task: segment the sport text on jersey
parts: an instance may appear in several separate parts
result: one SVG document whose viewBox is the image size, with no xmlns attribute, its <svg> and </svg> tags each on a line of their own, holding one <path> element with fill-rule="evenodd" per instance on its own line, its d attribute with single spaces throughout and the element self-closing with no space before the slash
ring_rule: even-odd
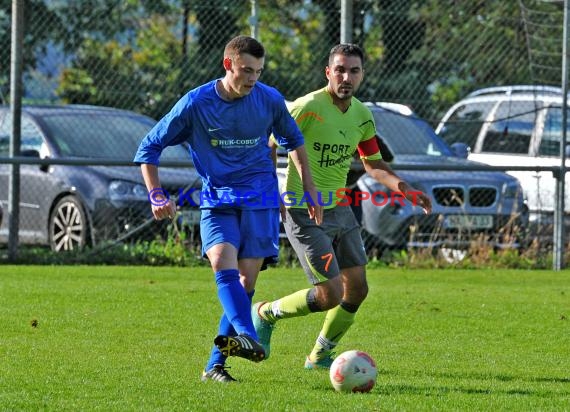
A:
<svg viewBox="0 0 570 412">
<path fill-rule="evenodd" d="M 314 142 L 312 147 L 315 152 L 320 152 L 320 159 L 318 161 L 319 166 L 324 167 L 331 167 L 343 163 L 347 160 L 351 159 L 353 155 L 353 150 L 351 150 L 351 146 L 346 144 L 330 144 L 326 143 Z"/>
</svg>

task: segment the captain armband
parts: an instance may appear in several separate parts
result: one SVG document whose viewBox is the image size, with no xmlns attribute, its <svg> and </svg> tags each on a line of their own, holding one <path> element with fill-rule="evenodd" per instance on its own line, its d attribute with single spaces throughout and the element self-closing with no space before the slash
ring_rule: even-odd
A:
<svg viewBox="0 0 570 412">
<path fill-rule="evenodd" d="M 382 158 L 378 144 L 378 140 L 376 136 L 373 137 L 365 141 L 359 143 L 357 148 L 359 153 L 360 158 L 374 160 L 382 159 Z"/>
</svg>

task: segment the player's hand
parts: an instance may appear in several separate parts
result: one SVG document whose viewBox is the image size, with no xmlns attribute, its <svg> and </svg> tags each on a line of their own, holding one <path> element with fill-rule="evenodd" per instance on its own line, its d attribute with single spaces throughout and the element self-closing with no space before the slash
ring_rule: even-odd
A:
<svg viewBox="0 0 570 412">
<path fill-rule="evenodd" d="M 169 200 L 163 204 L 152 204 L 152 211 L 153 215 L 156 220 L 169 219 L 173 219 L 176 215 L 176 205 L 174 201 Z"/>
<path fill-rule="evenodd" d="M 405 197 L 411 202 L 413 206 L 419 206 L 424 209 L 424 213 L 429 214 L 432 210 L 432 203 L 430 197 L 429 197 L 421 191 L 416 189 L 412 187 L 405 182 L 402 187 Z"/>
<path fill-rule="evenodd" d="M 308 201 L 307 204 L 309 216 L 312 219 L 314 219 L 316 224 L 319 225 L 323 222 L 323 206 L 320 204 L 316 187 L 312 186 L 305 192 L 309 194 L 311 201 Z"/>
<path fill-rule="evenodd" d="M 431 213 L 432 209 L 432 203 L 430 198 L 422 192 L 421 192 L 417 195 L 416 200 L 416 204 L 424 209 L 424 212 L 427 214 Z"/>
<path fill-rule="evenodd" d="M 286 220 L 286 208 L 284 204 L 282 203 L 280 203 L 279 208 L 280 213 L 282 222 L 285 222 Z"/>
</svg>

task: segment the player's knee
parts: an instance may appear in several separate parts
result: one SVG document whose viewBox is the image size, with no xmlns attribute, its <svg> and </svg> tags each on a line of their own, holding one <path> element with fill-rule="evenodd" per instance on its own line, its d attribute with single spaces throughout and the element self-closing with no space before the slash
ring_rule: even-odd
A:
<svg viewBox="0 0 570 412">
<path fill-rule="evenodd" d="M 338 305 L 341 301 L 343 296 L 343 292 L 342 285 L 337 277 L 336 279 L 332 279 L 322 283 L 316 286 L 317 292 L 317 300 L 320 306 L 323 311 L 333 308 Z"/>
<path fill-rule="evenodd" d="M 347 301 L 353 302 L 357 304 L 361 304 L 366 298 L 368 294 L 369 290 L 368 286 L 366 282 L 362 283 L 354 284 L 348 284 L 346 289 L 344 293 L 343 299 Z"/>
<path fill-rule="evenodd" d="M 241 279 L 240 280 L 246 292 L 250 292 L 254 290 L 255 288 L 255 283 L 256 283 L 254 279 L 246 277 L 241 277 Z"/>
<path fill-rule="evenodd" d="M 368 295 L 369 290 L 367 282 L 364 282 L 360 285 L 359 290 L 359 298 L 361 302 L 365 300 Z"/>
<path fill-rule="evenodd" d="M 369 289 L 368 290 L 368 286 L 366 283 L 360 287 L 358 293 L 358 299 L 361 303 L 365 300 L 368 295 Z"/>
</svg>

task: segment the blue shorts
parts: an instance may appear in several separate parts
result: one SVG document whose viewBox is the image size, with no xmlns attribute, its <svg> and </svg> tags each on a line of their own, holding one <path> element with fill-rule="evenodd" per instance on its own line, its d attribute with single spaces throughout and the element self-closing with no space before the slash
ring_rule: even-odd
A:
<svg viewBox="0 0 570 412">
<path fill-rule="evenodd" d="M 217 209 L 202 209 L 200 229 L 202 244 L 202 252 L 204 256 L 211 247 L 217 244 L 226 242 L 232 244 L 238 251 L 238 259 L 247 258 L 269 258 L 273 260 L 278 257 L 279 247 L 279 208 L 263 209 Z"/>
</svg>

